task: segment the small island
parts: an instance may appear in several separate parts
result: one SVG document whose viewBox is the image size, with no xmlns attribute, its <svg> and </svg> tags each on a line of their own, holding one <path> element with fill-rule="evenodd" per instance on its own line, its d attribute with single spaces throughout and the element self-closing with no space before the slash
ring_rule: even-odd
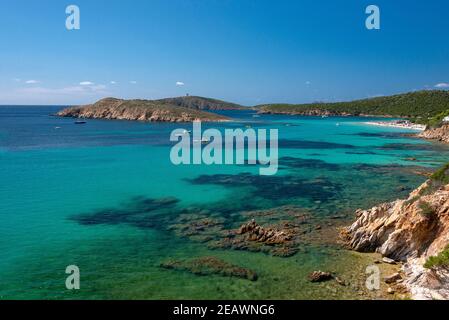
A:
<svg viewBox="0 0 449 320">
<path fill-rule="evenodd" d="M 204 98 L 196 97 L 183 97 L 176 100 L 128 100 L 112 98 L 105 98 L 93 104 L 81 106 L 69 107 L 55 114 L 61 117 L 68 117 L 84 119 L 107 119 L 154 122 L 192 122 L 197 120 L 205 122 L 217 122 L 230 121 L 230 118 L 217 114 L 200 110 L 209 108 L 204 106 L 210 106 L 211 102 Z M 209 109 L 220 110 L 220 104 L 218 100 L 215 100 L 213 106 Z M 222 109 L 230 109 L 229 104 L 225 104 Z"/>
</svg>

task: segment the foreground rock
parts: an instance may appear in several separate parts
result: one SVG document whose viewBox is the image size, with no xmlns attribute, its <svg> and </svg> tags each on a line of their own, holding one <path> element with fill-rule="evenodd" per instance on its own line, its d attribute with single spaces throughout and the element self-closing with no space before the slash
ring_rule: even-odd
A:
<svg viewBox="0 0 449 320">
<path fill-rule="evenodd" d="M 437 266 L 429 269 L 424 268 L 423 265 L 430 257 L 439 255 L 449 243 L 449 185 L 429 180 L 411 193 L 408 199 L 385 203 L 368 210 L 360 210 L 356 211 L 357 219 L 351 226 L 343 229 L 341 234 L 349 247 L 355 250 L 363 252 L 372 252 L 376 251 L 391 259 L 404 262 L 403 270 L 405 274 L 404 282 L 414 298 L 425 299 L 443 298 L 449 300 L 449 281 L 448 272 L 442 267 Z"/>
<path fill-rule="evenodd" d="M 127 120 L 137 121 L 160 122 L 192 122 L 196 120 L 205 121 L 226 121 L 230 120 L 229 118 L 216 114 L 163 102 L 148 100 L 126 100 L 111 98 L 107 98 L 90 105 L 67 108 L 57 113 L 57 116 L 90 119 L 104 119 Z"/>
<path fill-rule="evenodd" d="M 226 277 L 234 277 L 246 279 L 253 281 L 257 281 L 257 274 L 255 271 L 238 266 L 232 264 L 215 257 L 202 257 L 197 259 L 187 260 L 172 260 L 161 264 L 160 267 L 167 269 L 171 269 L 190 272 L 197 275 L 218 275 Z"/>
</svg>

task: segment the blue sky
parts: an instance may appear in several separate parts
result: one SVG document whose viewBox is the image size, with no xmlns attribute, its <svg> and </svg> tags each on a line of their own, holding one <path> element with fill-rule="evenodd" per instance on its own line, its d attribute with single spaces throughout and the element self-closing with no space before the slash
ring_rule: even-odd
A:
<svg viewBox="0 0 449 320">
<path fill-rule="evenodd" d="M 449 0 L 410 1 L 398 0 L 293 1 L 239 0 L 84 0 L 15 0 L 0 2 L 0 104 L 70 104 L 89 103 L 106 96 L 126 98 L 157 98 L 189 94 L 213 97 L 250 105 L 273 102 L 339 101 L 415 90 L 435 88 L 438 83 L 442 89 L 449 81 Z M 370 31 L 365 28 L 365 8 L 372 3 L 381 8 L 381 30 Z M 66 13 L 64 9 L 71 4 L 78 5 L 81 11 L 81 30 L 69 31 L 65 28 Z"/>
</svg>

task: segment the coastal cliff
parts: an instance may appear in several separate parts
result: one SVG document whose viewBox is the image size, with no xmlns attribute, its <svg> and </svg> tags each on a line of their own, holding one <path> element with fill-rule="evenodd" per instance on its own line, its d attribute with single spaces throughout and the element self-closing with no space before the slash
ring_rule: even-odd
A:
<svg viewBox="0 0 449 320">
<path fill-rule="evenodd" d="M 128 120 L 155 122 L 192 122 L 196 120 L 213 122 L 214 121 L 229 121 L 230 119 L 224 116 L 199 110 L 189 108 L 167 103 L 160 103 L 150 100 L 126 100 L 111 98 L 107 98 L 90 105 L 67 108 L 57 113 L 57 116 L 78 118 L 95 119 L 105 119 Z"/>
<path fill-rule="evenodd" d="M 446 175 L 449 170 L 448 165 L 433 175 L 431 179 L 412 192 L 407 199 L 382 204 L 367 210 L 356 210 L 357 220 L 349 227 L 342 229 L 341 234 L 345 242 L 351 249 L 361 252 L 377 252 L 388 258 L 404 263 L 402 267 L 404 278 L 401 284 L 406 287 L 414 299 L 449 299 L 449 186 Z"/>
<path fill-rule="evenodd" d="M 443 124 L 442 126 L 435 128 L 429 128 L 417 135 L 420 139 L 421 138 L 432 140 L 435 140 L 447 143 L 449 143 L 449 124 Z"/>
</svg>

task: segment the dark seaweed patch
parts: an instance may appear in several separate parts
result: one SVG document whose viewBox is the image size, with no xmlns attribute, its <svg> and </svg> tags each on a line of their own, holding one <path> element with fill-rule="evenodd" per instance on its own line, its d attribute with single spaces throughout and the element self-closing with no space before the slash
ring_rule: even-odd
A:
<svg viewBox="0 0 449 320">
<path fill-rule="evenodd" d="M 297 198 L 307 198 L 314 201 L 326 201 L 336 196 L 341 189 L 340 185 L 331 182 L 326 178 L 310 180 L 290 175 L 284 176 L 265 176 L 255 175 L 248 173 L 241 173 L 236 175 L 223 174 L 211 175 L 202 175 L 193 179 L 188 179 L 189 183 L 201 185 L 207 184 L 212 185 L 220 185 L 230 187 L 250 187 L 254 190 L 251 193 L 253 197 L 259 197 L 275 201 L 292 199 Z"/>
<path fill-rule="evenodd" d="M 290 168 L 301 169 L 310 169 L 325 170 L 336 171 L 340 169 L 340 165 L 330 163 L 320 160 L 312 159 L 308 159 L 289 157 L 283 157 L 279 159 L 279 164 L 282 166 L 286 166 Z"/>
<path fill-rule="evenodd" d="M 441 150 L 447 150 L 447 147 L 439 146 L 433 144 L 421 143 L 392 143 L 377 147 L 376 148 L 376 149 L 383 150 L 392 150 L 396 151 L 400 150 L 425 151 L 435 151 L 436 149 Z"/>
<path fill-rule="evenodd" d="M 178 199 L 174 198 L 153 199 L 142 197 L 135 197 L 128 203 L 121 208 L 111 208 L 101 209 L 90 213 L 86 213 L 73 216 L 70 219 L 77 222 L 82 225 L 94 225 L 105 224 L 109 225 L 126 224 L 132 225 L 143 228 L 156 228 L 164 218 L 168 214 L 175 209 Z"/>
<path fill-rule="evenodd" d="M 295 140 L 280 139 L 278 142 L 279 148 L 296 149 L 350 149 L 355 148 L 353 145 L 336 143 L 324 142 L 317 141 Z"/>
</svg>

